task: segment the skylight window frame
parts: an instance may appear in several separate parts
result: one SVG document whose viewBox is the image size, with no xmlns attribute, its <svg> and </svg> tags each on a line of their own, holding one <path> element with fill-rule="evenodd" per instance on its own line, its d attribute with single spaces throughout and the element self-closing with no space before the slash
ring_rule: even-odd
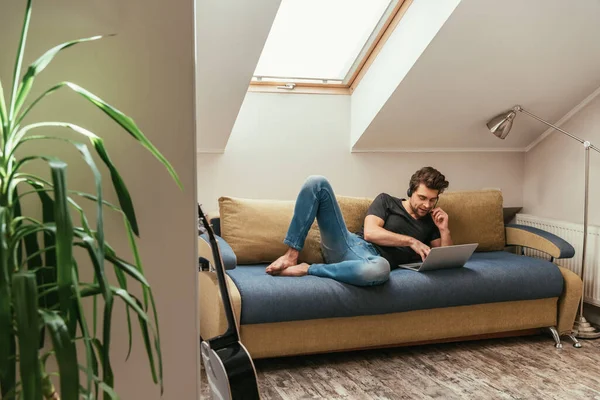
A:
<svg viewBox="0 0 600 400">
<path fill-rule="evenodd" d="M 387 17 L 385 21 L 381 26 L 375 38 L 368 47 L 366 51 L 362 50 L 350 69 L 349 73 L 350 77 L 345 84 L 343 82 L 347 77 L 343 80 L 328 79 L 331 81 L 340 81 L 343 83 L 324 83 L 323 79 L 307 78 L 300 80 L 296 78 L 282 79 L 275 77 L 266 77 L 274 80 L 266 80 L 256 81 L 256 76 L 252 75 L 252 80 L 249 86 L 249 91 L 254 92 L 267 92 L 312 93 L 351 94 L 354 90 L 401 19 L 410 5 L 412 4 L 413 0 L 399 0 Z"/>
</svg>

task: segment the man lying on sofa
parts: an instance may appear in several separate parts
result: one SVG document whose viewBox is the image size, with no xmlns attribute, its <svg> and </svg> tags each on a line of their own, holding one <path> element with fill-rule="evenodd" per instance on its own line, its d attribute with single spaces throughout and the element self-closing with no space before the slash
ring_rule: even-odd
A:
<svg viewBox="0 0 600 400">
<path fill-rule="evenodd" d="M 311 275 L 330 278 L 358 286 L 368 286 L 381 284 L 389 280 L 390 266 L 394 269 L 397 265 L 426 259 L 431 247 L 453 245 L 448 226 L 448 215 L 440 208 L 436 208 L 439 195 L 450 185 L 443 174 L 431 167 L 424 167 L 414 173 L 410 179 L 407 199 L 400 199 L 381 192 L 369 207 L 361 232 L 355 234 L 348 231 L 332 188 L 326 178 L 319 176 L 310 176 L 302 187 L 295 203 L 294 214 L 284 242 L 289 248 L 286 253 L 268 266 L 265 271 L 270 275 L 291 276 Z M 326 264 L 298 264 L 298 256 L 316 216 L 321 236 L 321 247 Z"/>
</svg>

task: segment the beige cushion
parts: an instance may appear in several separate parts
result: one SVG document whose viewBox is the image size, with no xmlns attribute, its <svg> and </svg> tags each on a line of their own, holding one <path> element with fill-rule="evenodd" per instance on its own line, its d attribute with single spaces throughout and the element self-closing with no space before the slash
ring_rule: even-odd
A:
<svg viewBox="0 0 600 400">
<path fill-rule="evenodd" d="M 347 227 L 350 232 L 357 232 L 362 228 L 367 211 L 373 200 L 369 198 L 365 198 L 342 196 L 336 196 L 339 205 Z"/>
<path fill-rule="evenodd" d="M 222 196 L 219 200 L 219 212 L 221 219 L 221 236 L 229 243 L 236 255 L 239 264 L 252 264 L 272 262 L 286 251 L 287 247 L 283 242 L 293 215 L 295 201 L 245 199 Z M 505 241 L 502 208 L 502 196 L 500 191 L 482 190 L 466 192 L 447 192 L 440 196 L 439 205 L 448 213 L 452 235 L 455 244 L 479 242 L 478 251 L 503 250 Z M 349 231 L 356 232 L 361 228 L 368 208 L 373 199 L 342 196 L 337 196 L 338 203 Z M 323 263 L 323 258 L 320 249 L 320 236 L 316 222 L 311 227 L 300 256 L 300 261 L 310 263 Z"/>
<path fill-rule="evenodd" d="M 477 251 L 492 251 L 503 250 L 505 245 L 505 233 L 503 215 L 503 200 L 501 191 L 495 190 L 479 190 L 475 191 L 446 192 L 442 194 L 438 205 L 449 215 L 449 226 L 454 244 L 479 243 Z"/>
<path fill-rule="evenodd" d="M 285 253 L 287 247 L 283 242 L 293 215 L 295 201 L 264 200 L 244 199 L 228 197 L 220 197 L 219 205 L 221 237 L 229 244 L 236 255 L 239 264 L 252 264 L 272 262 Z M 301 261 L 311 263 L 322 263 L 323 261 L 320 251 L 320 234 L 315 222 L 309 231 L 304 248 L 300 255 Z"/>
<path fill-rule="evenodd" d="M 293 215 L 295 201 L 241 199 L 230 197 L 220 197 L 219 202 L 219 211 L 221 219 L 221 237 L 229 243 L 236 255 L 239 264 L 252 264 L 272 262 L 286 251 L 287 247 L 283 242 Z M 367 209 L 371 203 L 372 199 L 339 196 L 338 201 L 348 228 L 352 232 L 356 232 L 361 228 Z M 315 220 L 308 234 L 304 247 L 300 255 L 300 261 L 310 263 L 323 263 L 320 247 L 320 234 Z"/>
</svg>

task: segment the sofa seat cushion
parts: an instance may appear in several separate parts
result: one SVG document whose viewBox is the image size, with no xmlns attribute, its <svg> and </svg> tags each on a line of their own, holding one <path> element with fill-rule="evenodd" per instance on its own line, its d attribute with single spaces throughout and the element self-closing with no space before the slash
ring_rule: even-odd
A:
<svg viewBox="0 0 600 400">
<path fill-rule="evenodd" d="M 403 269 L 392 270 L 389 281 L 382 285 L 371 287 L 357 287 L 326 278 L 307 276 L 296 278 L 271 276 L 265 273 L 265 265 L 241 266 L 227 272 L 239 289 L 242 301 L 241 324 L 254 324 L 393 313 L 417 310 L 509 301 L 542 299 L 561 296 L 563 288 L 563 279 L 559 267 L 548 261 L 500 251 L 474 254 L 465 267 L 421 273 Z"/>
</svg>

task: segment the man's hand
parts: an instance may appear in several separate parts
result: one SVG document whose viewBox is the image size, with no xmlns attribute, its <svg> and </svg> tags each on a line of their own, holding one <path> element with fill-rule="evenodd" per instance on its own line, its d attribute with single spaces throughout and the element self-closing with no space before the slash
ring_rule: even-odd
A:
<svg viewBox="0 0 600 400">
<path fill-rule="evenodd" d="M 448 229 L 448 217 L 447 213 L 440 208 L 439 207 L 432 210 L 432 217 L 435 224 L 441 232 L 442 231 L 447 231 Z"/>
<path fill-rule="evenodd" d="M 423 262 L 428 255 L 430 251 L 430 247 L 428 246 L 416 239 L 414 239 L 410 246 L 411 250 L 412 248 L 421 258 Z"/>
</svg>

